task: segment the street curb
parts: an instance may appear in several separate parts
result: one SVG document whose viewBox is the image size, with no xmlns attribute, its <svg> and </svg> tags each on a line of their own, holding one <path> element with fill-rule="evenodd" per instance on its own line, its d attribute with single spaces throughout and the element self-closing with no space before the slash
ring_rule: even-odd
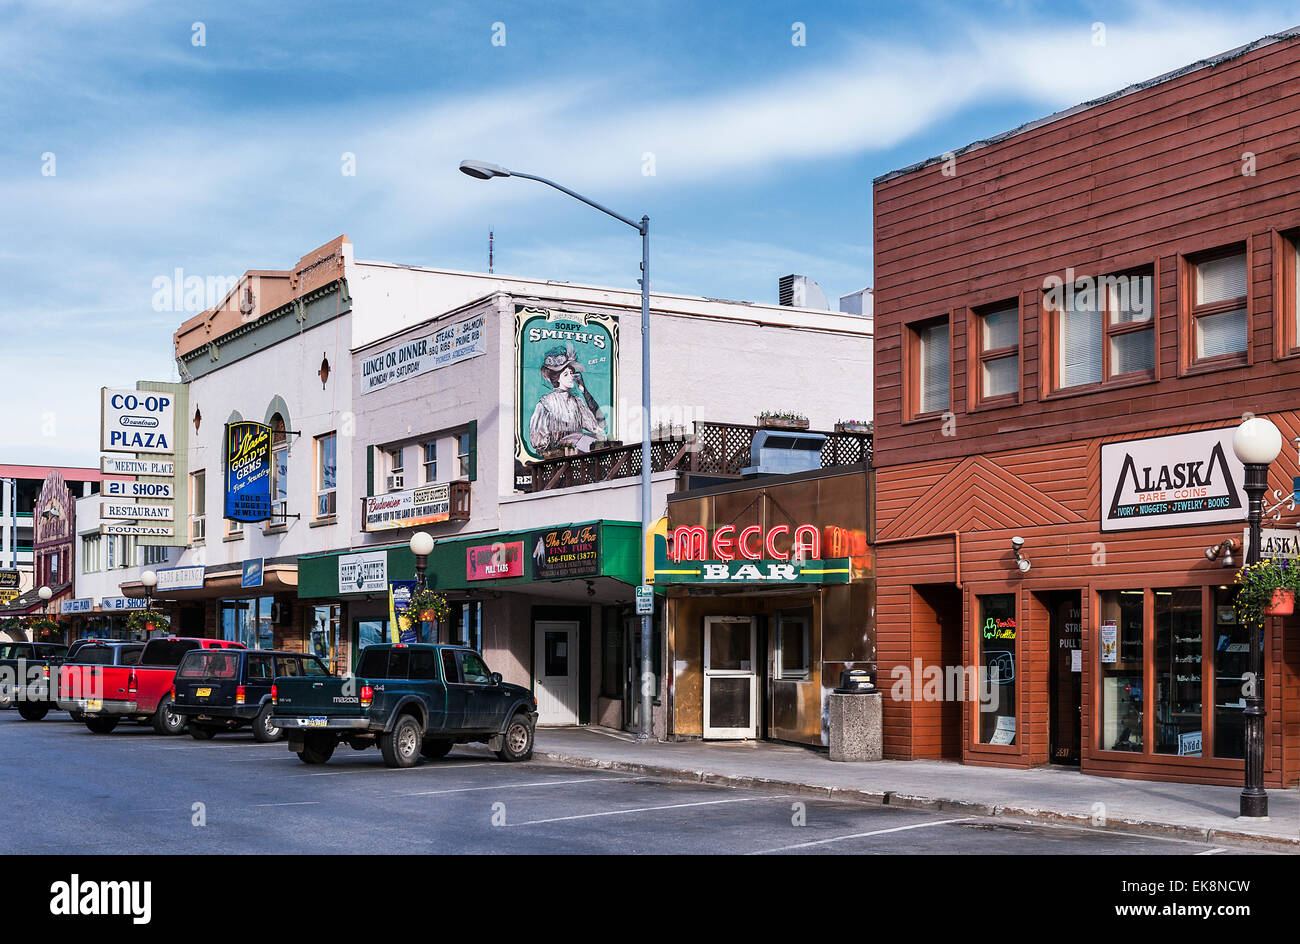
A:
<svg viewBox="0 0 1300 944">
<path fill-rule="evenodd" d="M 1201 827 L 1132 818 L 1104 819 L 1098 824 L 1090 814 L 1023 806 L 1005 805 L 884 790 L 824 786 L 763 777 L 729 775 L 633 761 L 610 760 L 550 751 L 535 751 L 533 758 L 567 766 L 639 774 L 673 780 L 870 804 L 987 817 L 1011 817 L 1044 822 L 1069 824 L 1126 833 L 1160 835 L 1211 844 L 1223 842 L 1275 848 L 1280 851 L 1300 854 L 1300 838 L 1266 836 L 1231 828 Z"/>
</svg>

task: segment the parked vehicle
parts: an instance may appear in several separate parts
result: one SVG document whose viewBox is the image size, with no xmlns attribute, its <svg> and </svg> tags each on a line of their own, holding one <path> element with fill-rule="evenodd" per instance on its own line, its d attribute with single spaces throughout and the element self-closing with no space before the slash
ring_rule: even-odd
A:
<svg viewBox="0 0 1300 944">
<path fill-rule="evenodd" d="M 197 740 L 209 740 L 217 733 L 251 725 L 254 738 L 261 743 L 283 739 L 283 730 L 271 723 L 271 693 L 274 682 L 281 677 L 332 678 L 329 668 L 315 655 L 296 652 L 266 650 L 193 650 L 184 656 L 173 681 L 173 711 L 188 718 L 189 733 Z"/>
<path fill-rule="evenodd" d="M 84 722 L 84 702 L 90 697 L 102 697 L 103 685 L 100 666 L 137 666 L 146 643 L 110 640 L 82 639 L 73 644 L 58 672 L 57 704 L 59 709 L 68 711 L 74 721 Z"/>
<path fill-rule="evenodd" d="M 125 718 L 150 722 L 157 734 L 172 735 L 181 734 L 187 724 L 185 716 L 173 711 L 172 685 L 176 670 L 187 652 L 197 649 L 244 649 L 241 643 L 208 638 L 169 637 L 150 640 L 141 653 L 138 666 L 106 665 L 99 667 L 102 696 L 78 699 L 76 706 L 84 715 L 87 728 L 97 734 L 109 733 Z"/>
<path fill-rule="evenodd" d="M 68 647 L 62 644 L 31 642 L 10 642 L 0 644 L 0 708 L 16 707 L 24 721 L 41 721 L 55 705 L 51 679 L 57 680 L 58 667 L 64 660 Z"/>
<path fill-rule="evenodd" d="M 341 741 L 358 751 L 377 744 L 388 767 L 412 767 L 422 755 L 433 760 L 445 756 L 455 743 L 486 742 L 502 760 L 519 761 L 531 758 L 537 714 L 536 700 L 528 689 L 503 682 L 500 674 L 490 672 L 477 651 L 461 647 L 426 644 L 380 644 L 364 648 L 355 678 L 277 677 L 271 698 L 275 707 L 270 723 L 285 730 L 290 748 L 306 764 L 324 764 Z"/>
</svg>

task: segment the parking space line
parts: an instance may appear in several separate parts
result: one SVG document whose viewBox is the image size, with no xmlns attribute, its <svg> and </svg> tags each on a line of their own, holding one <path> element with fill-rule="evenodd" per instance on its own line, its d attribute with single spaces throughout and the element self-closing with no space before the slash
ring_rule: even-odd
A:
<svg viewBox="0 0 1300 944">
<path fill-rule="evenodd" d="M 289 802 L 251 804 L 251 808 L 279 807 L 305 805 L 319 805 L 320 801 L 293 801 Z"/>
<path fill-rule="evenodd" d="M 826 844 L 853 839 L 863 838 L 921 828 L 965 822 L 970 821 L 971 817 L 947 820 L 926 822 L 834 837 L 748 853 L 752 855 L 760 855 L 780 852 Z"/>
<path fill-rule="evenodd" d="M 392 769 L 382 768 L 376 765 L 368 764 L 366 765 L 351 765 L 344 769 L 325 772 L 309 773 L 302 775 L 311 777 L 326 776 L 333 776 L 367 771 L 376 772 L 383 770 L 386 775 L 390 773 L 403 772 L 402 769 Z M 448 765 L 425 765 L 404 769 L 411 771 L 453 772 L 464 769 L 486 766 L 500 766 L 500 761 L 496 762 L 488 762 Z"/>
<path fill-rule="evenodd" d="M 489 786 L 461 788 L 442 790 L 382 795 L 376 798 L 392 798 L 430 796 L 449 794 L 495 790 L 500 791 L 507 791 L 511 789 L 534 787 L 541 787 L 590 782 L 609 783 L 634 779 L 633 777 L 607 778 L 594 777 L 566 780 L 559 780 L 539 781 L 528 783 L 517 783 L 497 784 Z"/>
<path fill-rule="evenodd" d="M 605 811 L 593 813 L 573 815 L 506 824 L 510 826 L 523 826 L 592 818 L 654 811 L 706 806 L 777 799 L 786 799 L 787 797 L 775 795 L 766 795 L 762 796 L 746 797 L 708 801 L 702 801 L 658 806 Z"/>
<path fill-rule="evenodd" d="M 1216 847 L 1199 852 L 1193 854 L 1195 855 L 1214 855 L 1223 853 L 1227 851 L 1225 847 Z"/>
</svg>

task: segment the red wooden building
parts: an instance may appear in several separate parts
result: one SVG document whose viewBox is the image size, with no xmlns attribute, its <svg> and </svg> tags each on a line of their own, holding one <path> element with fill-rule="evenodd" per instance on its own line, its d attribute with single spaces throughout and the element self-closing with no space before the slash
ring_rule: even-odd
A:
<svg viewBox="0 0 1300 944">
<path fill-rule="evenodd" d="M 887 756 L 1021 767 L 1060 761 L 1099 775 L 1234 784 L 1243 782 L 1242 683 L 1249 637 L 1232 614 L 1232 576 L 1244 557 L 1245 496 L 1230 436 L 1245 414 L 1269 416 L 1288 440 L 1270 472 L 1270 486 L 1286 497 L 1299 470 L 1291 437 L 1300 436 L 1300 341 L 1296 276 L 1300 227 L 1300 33 L 1263 40 L 935 159 L 882 176 L 874 186 L 877 637 Z M 1272 619 L 1265 630 L 1266 784 L 1276 786 L 1300 780 L 1300 619 Z M 1269 497 L 1273 538 L 1295 537 L 1296 506 Z M 963 664 L 986 671 L 984 687 L 959 692 Z"/>
</svg>

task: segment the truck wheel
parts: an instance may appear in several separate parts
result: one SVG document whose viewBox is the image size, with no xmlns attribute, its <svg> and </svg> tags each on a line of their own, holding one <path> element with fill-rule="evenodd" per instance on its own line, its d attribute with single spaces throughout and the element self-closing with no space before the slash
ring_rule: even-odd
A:
<svg viewBox="0 0 1300 944">
<path fill-rule="evenodd" d="M 158 734 L 167 736 L 180 734 L 184 730 L 187 720 L 185 716 L 172 710 L 172 696 L 166 695 L 160 702 L 157 709 L 152 718 L 152 724 L 154 731 Z"/>
<path fill-rule="evenodd" d="M 18 712 L 23 719 L 29 721 L 40 721 L 47 715 L 50 707 L 47 703 L 24 701 L 18 702 Z"/>
<path fill-rule="evenodd" d="M 105 734 L 109 733 L 115 729 L 119 722 L 119 718 L 112 716 L 95 716 L 85 718 L 86 727 L 93 733 L 98 734 Z"/>
<path fill-rule="evenodd" d="M 303 749 L 297 752 L 300 759 L 303 763 L 312 765 L 323 764 L 329 760 L 333 753 L 337 742 L 329 735 L 308 734 L 304 740 Z"/>
<path fill-rule="evenodd" d="M 531 758 L 533 750 L 534 730 L 526 715 L 521 712 L 515 714 L 508 723 L 502 739 L 502 747 L 495 752 L 502 761 L 524 761 Z"/>
<path fill-rule="evenodd" d="M 256 741 L 260 743 L 267 743 L 280 740 L 283 736 L 283 730 L 271 723 L 272 707 L 269 701 L 262 706 L 252 725 L 252 732 Z"/>
<path fill-rule="evenodd" d="M 380 748 L 386 766 L 392 768 L 408 768 L 414 766 L 420 754 L 421 738 L 420 724 L 416 718 L 411 715 L 403 715 L 397 720 L 392 731 L 380 736 Z"/>
<path fill-rule="evenodd" d="M 446 739 L 426 739 L 422 741 L 420 754 L 427 759 L 434 760 L 443 758 L 449 753 L 453 746 L 453 741 Z"/>
<path fill-rule="evenodd" d="M 209 740 L 213 738 L 216 732 L 212 728 L 192 722 L 189 727 L 189 732 L 192 738 L 199 740 Z"/>
<path fill-rule="evenodd" d="M 84 713 L 78 710 L 71 710 L 69 713 L 71 720 L 77 723 L 82 723 L 85 719 Z"/>
</svg>

